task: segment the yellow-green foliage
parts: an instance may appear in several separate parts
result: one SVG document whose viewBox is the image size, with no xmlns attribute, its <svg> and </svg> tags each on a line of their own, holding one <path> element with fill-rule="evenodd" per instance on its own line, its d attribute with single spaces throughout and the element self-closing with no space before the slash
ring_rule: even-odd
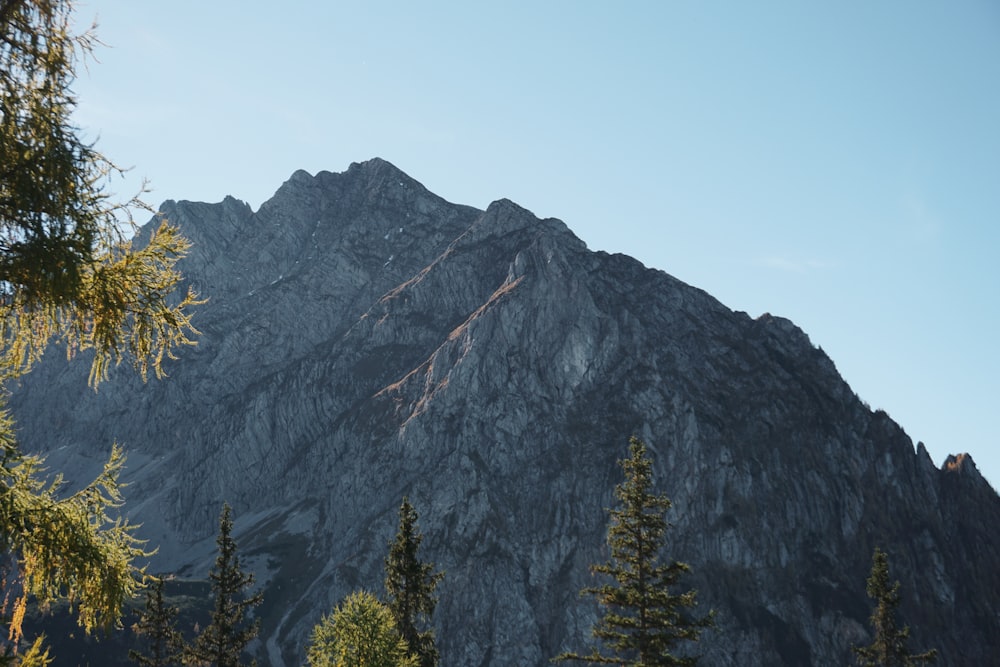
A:
<svg viewBox="0 0 1000 667">
<path fill-rule="evenodd" d="M 64 344 L 68 353 L 91 349 L 95 351 L 90 380 L 93 385 L 106 378 L 109 366 L 128 356 L 144 377 L 151 366 L 157 376 L 162 375 L 162 362 L 177 346 L 190 344 L 195 333 L 188 310 L 199 301 L 192 291 L 171 303 L 169 299 L 181 279 L 174 266 L 188 249 L 188 242 L 165 222 L 144 248 L 136 249 L 125 237 L 136 229 L 130 213 L 135 207 L 148 208 L 136 198 L 117 204 L 107 190 L 110 177 L 122 171 L 82 139 L 70 119 L 76 103 L 70 88 L 78 59 L 87 55 L 96 40 L 91 31 L 76 35 L 71 32 L 73 4 L 70 0 L 3 0 L 0 4 L 0 284 L 0 381 L 24 374 L 54 339 Z"/>
<path fill-rule="evenodd" d="M 174 358 L 173 348 L 194 343 L 190 336 L 197 333 L 190 321 L 189 307 L 200 303 L 191 290 L 174 306 L 167 301 L 181 279 L 173 266 L 187 248 L 187 241 L 165 222 L 146 247 L 134 251 L 126 241 L 99 257 L 82 271 L 79 290 L 72 302 L 47 301 L 21 304 L 15 298 L 0 307 L 0 350 L 0 378 L 16 377 L 27 371 L 54 338 L 65 346 L 69 357 L 81 350 L 95 350 L 89 381 L 94 386 L 106 379 L 110 367 L 128 357 L 145 379 L 151 367 L 157 377 L 163 377 L 162 363 L 165 358 Z"/>
<path fill-rule="evenodd" d="M 399 635 L 390 610 L 373 595 L 365 591 L 358 591 L 347 596 L 331 615 L 325 617 L 314 627 L 307 655 L 308 667 L 415 667 L 419 664 L 416 658 L 409 656 L 407 644 Z"/>
<path fill-rule="evenodd" d="M 10 382 L 27 372 L 51 343 L 63 344 L 69 357 L 83 350 L 94 351 L 89 383 L 95 387 L 107 378 L 110 367 L 128 359 L 145 379 L 150 369 L 161 377 L 163 363 L 179 346 L 194 344 L 190 308 L 199 302 L 195 293 L 172 297 L 181 279 L 174 266 L 188 249 L 188 242 L 165 222 L 145 244 L 133 246 L 127 239 L 136 229 L 131 210 L 146 206 L 136 198 L 118 204 L 107 189 L 110 178 L 123 172 L 84 140 L 71 119 L 76 102 L 71 89 L 78 60 L 88 55 L 96 41 L 92 30 L 73 33 L 73 0 L 0 0 L 0 405 Z M 118 622 L 124 602 L 140 588 L 142 574 L 131 563 L 144 553 L 129 524 L 109 515 L 123 503 L 117 480 L 125 458 L 115 446 L 102 474 L 84 488 L 67 495 L 60 475 L 46 481 L 42 459 L 19 452 L 10 419 L 0 413 L 0 545 L 14 562 L 3 582 L 9 607 L 9 638 L 16 647 L 28 598 L 34 597 L 43 605 L 57 599 L 68 599 L 86 631 Z M 47 660 L 39 644 L 32 650 L 38 665 Z"/>
<path fill-rule="evenodd" d="M 17 667 L 47 667 L 52 664 L 55 658 L 50 657 L 48 648 L 44 646 L 44 634 L 36 639 L 20 659 L 17 663 Z"/>
<path fill-rule="evenodd" d="M 42 460 L 38 457 L 19 454 L 10 436 L 11 421 L 4 415 L 0 427 L 0 446 L 3 452 L 0 463 L 0 534 L 5 552 L 16 555 L 20 589 L 13 603 L 9 634 L 14 642 L 21 636 L 21 624 L 29 597 L 34 597 L 43 607 L 56 599 L 67 599 L 76 609 L 81 626 L 88 632 L 98 627 L 109 627 L 118 622 L 124 603 L 135 595 L 141 584 L 142 573 L 132 565 L 134 558 L 148 555 L 133 534 L 134 526 L 107 513 L 121 506 L 122 500 L 117 479 L 125 459 L 117 445 L 102 473 L 84 488 L 66 497 L 59 498 L 63 478 L 58 475 L 49 483 L 42 478 Z"/>
</svg>

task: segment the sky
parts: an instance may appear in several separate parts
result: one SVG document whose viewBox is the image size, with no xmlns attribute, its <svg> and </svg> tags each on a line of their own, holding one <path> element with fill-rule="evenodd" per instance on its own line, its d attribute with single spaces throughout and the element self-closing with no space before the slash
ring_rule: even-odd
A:
<svg viewBox="0 0 1000 667">
<path fill-rule="evenodd" d="M 591 249 L 625 253 L 708 292 L 734 310 L 788 317 L 831 357 L 844 378 L 864 401 L 889 413 L 915 442 L 923 440 L 937 466 L 951 453 L 968 452 L 995 489 L 1000 485 L 1000 333 L 1000 5 L 993 0 L 887 0 L 872 3 L 605 1 L 457 2 L 312 2 L 78 0 L 80 21 L 97 20 L 102 47 L 77 77 L 77 122 L 100 150 L 131 172 L 113 187 L 125 196 L 149 178 L 154 206 L 170 198 L 215 202 L 230 194 L 257 208 L 297 169 L 338 172 L 372 157 L 383 157 L 448 201 L 482 207 L 507 197 L 540 216 L 561 218 Z"/>
</svg>

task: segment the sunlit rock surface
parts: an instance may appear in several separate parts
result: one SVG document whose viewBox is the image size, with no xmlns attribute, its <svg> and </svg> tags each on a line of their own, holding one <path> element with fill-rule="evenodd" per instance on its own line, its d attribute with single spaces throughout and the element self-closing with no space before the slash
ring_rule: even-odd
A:
<svg viewBox="0 0 1000 667">
<path fill-rule="evenodd" d="M 445 202 L 385 161 L 375 159 L 338 174 L 296 172 L 257 213 L 231 197 L 217 204 L 166 201 L 161 211 L 195 243 L 182 271 L 209 302 L 198 310 L 199 344 L 168 366 L 169 379 L 145 384 L 123 370 L 96 393 L 86 388 L 86 362 L 67 366 L 56 352 L 13 395 L 23 441 L 79 481 L 95 472 L 116 440 L 128 449 L 128 509 L 158 553 L 150 569 L 203 578 L 213 562 L 218 514 L 224 500 L 234 507 L 239 550 L 265 587 L 260 665 L 300 665 L 310 628 L 347 593 L 361 587 L 381 593 L 383 561 L 404 493 L 420 513 L 424 556 L 446 571 L 436 618 L 442 661 L 447 667 L 541 665 L 563 650 L 584 648 L 598 609 L 577 591 L 593 582 L 587 565 L 605 559 L 606 514 L 630 434 L 650 445 L 658 488 L 673 498 L 668 556 L 690 562 L 702 605 L 718 609 L 718 626 L 699 645 L 707 666 L 832 665 L 850 661 L 850 645 L 868 642 L 866 579 L 876 544 L 888 552 L 893 577 L 902 580 L 904 621 L 913 626 L 913 648 L 938 647 L 947 665 L 989 665 L 1000 652 L 1000 500 L 967 455 L 951 458 L 940 470 L 885 413 L 869 411 L 839 376 L 832 361 L 787 319 L 733 312 L 707 294 L 625 256 L 590 251 L 557 219 L 542 220 L 504 199 L 482 211 Z"/>
</svg>

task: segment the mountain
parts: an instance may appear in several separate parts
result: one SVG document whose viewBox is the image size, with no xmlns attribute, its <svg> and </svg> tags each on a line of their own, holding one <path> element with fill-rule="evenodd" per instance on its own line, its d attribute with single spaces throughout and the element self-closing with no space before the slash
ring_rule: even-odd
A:
<svg viewBox="0 0 1000 667">
<path fill-rule="evenodd" d="M 707 666 L 847 664 L 851 645 L 868 643 L 870 603 L 864 589 L 875 545 L 888 552 L 892 576 L 902 582 L 903 619 L 913 627 L 912 648 L 938 647 L 944 665 L 986 665 L 1000 656 L 1000 499 L 965 453 L 937 467 L 886 413 L 869 409 L 840 377 L 831 359 L 788 319 L 733 312 L 708 294 L 625 256 L 591 251 L 558 219 L 540 219 L 506 199 L 483 210 L 447 203 L 387 162 L 376 158 L 339 173 L 296 173 L 257 211 L 231 197 L 218 204 L 167 201 L 161 211 L 195 243 L 181 270 L 208 302 L 196 314 L 200 342 L 167 367 L 170 378 L 145 384 L 124 369 L 95 392 L 86 388 L 86 363 L 51 355 L 17 389 L 11 401 L 24 443 L 77 483 L 95 472 L 116 440 L 128 450 L 127 508 L 157 551 L 150 570 L 203 579 L 213 563 L 219 512 L 224 500 L 233 505 L 239 551 L 264 588 L 259 663 L 275 667 L 301 664 L 311 627 L 347 593 L 361 587 L 381 593 L 382 567 L 404 493 L 419 511 L 423 556 L 445 571 L 436 621 L 443 666 L 543 665 L 562 650 L 583 649 L 599 610 L 577 592 L 593 582 L 587 566 L 604 560 L 607 514 L 630 434 L 645 439 L 654 462 L 656 488 L 672 498 L 667 556 L 689 562 L 702 607 L 718 609 L 718 627 L 699 646 Z"/>
</svg>

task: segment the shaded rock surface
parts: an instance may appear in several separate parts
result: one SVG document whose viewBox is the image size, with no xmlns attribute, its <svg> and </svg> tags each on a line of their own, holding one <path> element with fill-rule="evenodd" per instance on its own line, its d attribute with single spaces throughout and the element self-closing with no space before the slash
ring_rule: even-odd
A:
<svg viewBox="0 0 1000 667">
<path fill-rule="evenodd" d="M 546 665 L 550 656 L 586 645 L 598 609 L 577 591 L 592 582 L 587 565 L 605 559 L 606 511 L 632 433 L 649 444 L 658 488 L 673 499 L 667 556 L 690 562 L 702 605 L 718 609 L 718 629 L 706 634 L 699 648 L 709 666 L 847 664 L 851 645 L 869 642 L 865 583 L 876 544 L 888 552 L 893 576 L 903 582 L 903 620 L 913 626 L 913 648 L 938 647 L 947 665 L 989 665 L 1000 653 L 1000 500 L 967 455 L 953 457 L 940 470 L 884 412 L 871 412 L 841 379 L 832 361 L 787 319 L 733 312 L 704 292 L 625 256 L 590 251 L 557 219 L 540 220 L 506 199 L 481 210 L 447 203 L 385 161 L 374 159 L 337 174 L 296 172 L 257 213 L 231 197 L 220 203 L 165 202 L 161 211 L 195 243 L 183 274 L 209 301 L 196 315 L 200 343 L 168 367 L 169 379 L 144 385 L 124 370 L 94 393 L 86 388 L 86 362 L 67 364 L 54 353 L 15 391 L 13 406 L 24 442 L 78 481 L 93 475 L 116 440 L 129 451 L 127 509 L 158 551 L 150 569 L 204 577 L 214 558 L 218 514 L 224 500 L 233 505 L 240 552 L 265 589 L 258 662 L 275 667 L 301 664 L 310 629 L 344 594 L 361 587 L 382 593 L 382 563 L 404 493 L 420 513 L 424 556 L 445 570 L 436 621 L 443 666 Z"/>
</svg>

